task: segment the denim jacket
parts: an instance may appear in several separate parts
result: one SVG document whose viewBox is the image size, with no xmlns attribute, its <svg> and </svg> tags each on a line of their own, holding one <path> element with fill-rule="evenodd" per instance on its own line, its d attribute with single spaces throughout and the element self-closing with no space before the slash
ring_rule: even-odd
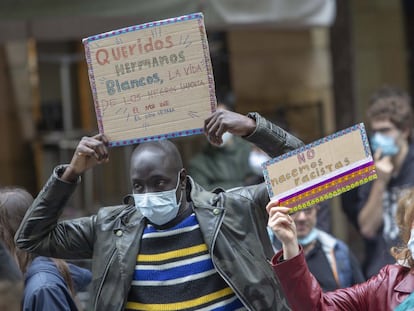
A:
<svg viewBox="0 0 414 311">
<path fill-rule="evenodd" d="M 25 285 L 23 302 L 22 311 L 77 311 L 78 308 L 73 298 L 68 285 L 53 261 L 49 258 L 39 256 L 34 259 L 30 265 L 25 275 Z M 75 292 L 86 289 L 91 281 L 91 271 L 72 264 L 68 264 L 69 271 L 71 276 Z"/>
</svg>

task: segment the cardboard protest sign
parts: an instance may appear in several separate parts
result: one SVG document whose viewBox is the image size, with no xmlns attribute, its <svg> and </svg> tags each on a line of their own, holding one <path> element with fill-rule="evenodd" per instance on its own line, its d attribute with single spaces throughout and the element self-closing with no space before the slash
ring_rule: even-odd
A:
<svg viewBox="0 0 414 311">
<path fill-rule="evenodd" d="M 202 133 L 204 119 L 216 109 L 216 101 L 211 63 L 203 16 L 200 12 L 189 15 L 133 26 L 93 36 L 83 39 L 90 80 L 99 130 L 108 136 L 111 146 L 116 146 Z"/>
<path fill-rule="evenodd" d="M 321 139 L 295 150 L 263 163 L 264 175 L 269 194 L 272 200 L 279 200 L 280 205 L 290 207 L 292 213 L 338 195 L 377 178 L 374 163 L 363 123 L 361 123 Z"/>
</svg>

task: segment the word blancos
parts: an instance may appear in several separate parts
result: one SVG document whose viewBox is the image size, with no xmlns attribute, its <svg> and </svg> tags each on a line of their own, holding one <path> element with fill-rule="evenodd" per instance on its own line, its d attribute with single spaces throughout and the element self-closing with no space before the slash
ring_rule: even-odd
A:
<svg viewBox="0 0 414 311">
<path fill-rule="evenodd" d="M 346 156 L 343 160 L 339 160 L 333 163 L 326 164 L 321 158 L 315 160 L 309 163 L 305 163 L 306 161 L 304 154 L 298 154 L 299 167 L 295 168 L 290 171 L 279 176 L 271 179 L 272 186 L 274 187 L 277 185 L 282 184 L 292 179 L 294 180 L 295 186 L 305 183 L 324 175 L 328 174 L 345 166 L 349 165 L 351 162 Z M 306 156 L 308 160 L 312 160 L 315 156 L 315 152 L 312 148 L 307 152 Z"/>
<path fill-rule="evenodd" d="M 144 69 L 148 69 L 162 66 L 170 64 L 183 63 L 185 59 L 184 51 L 180 51 L 179 53 L 173 53 L 168 56 L 161 56 L 149 58 L 146 59 L 129 62 L 122 64 L 115 64 L 115 70 L 118 76 L 122 75 L 126 73 L 130 73 Z"/>
<path fill-rule="evenodd" d="M 113 95 L 117 93 L 135 88 L 141 87 L 146 85 L 155 84 L 162 84 L 163 81 L 159 78 L 158 73 L 153 74 L 146 77 L 141 77 L 137 79 L 128 80 L 122 81 L 120 82 L 118 79 L 114 80 L 109 80 L 105 81 L 106 88 L 108 95 Z"/>
<path fill-rule="evenodd" d="M 137 56 L 151 52 L 155 50 L 169 49 L 174 46 L 171 35 L 164 37 L 164 40 L 158 39 L 154 40 L 150 37 L 141 41 L 140 37 L 136 41 L 136 43 L 132 43 L 124 45 L 112 47 L 113 48 L 101 48 L 96 50 L 95 55 L 96 60 L 99 65 L 109 64 L 113 61 L 118 61 L 122 59 L 136 58 Z M 147 42 L 142 42 L 145 40 Z"/>
</svg>

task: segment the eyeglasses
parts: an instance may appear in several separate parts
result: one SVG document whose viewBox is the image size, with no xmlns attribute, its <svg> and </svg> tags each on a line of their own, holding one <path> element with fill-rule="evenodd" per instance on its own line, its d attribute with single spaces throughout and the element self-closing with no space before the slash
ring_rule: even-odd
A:
<svg viewBox="0 0 414 311">
<path fill-rule="evenodd" d="M 306 216 L 311 216 L 314 211 L 316 207 L 315 206 L 311 206 L 306 208 L 305 208 L 291 214 L 289 215 L 293 218 L 298 217 L 299 214 L 303 212 Z"/>
</svg>

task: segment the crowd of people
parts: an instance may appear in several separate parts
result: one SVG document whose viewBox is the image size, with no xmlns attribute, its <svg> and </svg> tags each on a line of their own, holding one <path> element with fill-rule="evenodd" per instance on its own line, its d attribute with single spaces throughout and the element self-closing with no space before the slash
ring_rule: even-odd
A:
<svg viewBox="0 0 414 311">
<path fill-rule="evenodd" d="M 120 205 L 101 207 L 95 215 L 61 220 L 62 213 L 85 172 L 111 161 L 107 137 L 103 134 L 81 138 L 69 164 L 57 165 L 47 182 L 35 198 L 19 186 L 0 188 L 0 310 L 11 310 L 96 310 L 101 311 L 144 310 L 409 310 L 414 304 L 414 220 L 414 175 L 412 162 L 413 150 L 411 139 L 413 120 L 410 98 L 405 92 L 386 86 L 374 94 L 367 112 L 370 140 L 379 179 L 342 195 L 342 208 L 366 242 L 365 262 L 361 264 L 348 245 L 326 229 L 317 214 L 330 209 L 328 201 L 292 213 L 278 202 L 270 200 L 258 163 L 301 147 L 305 144 L 297 137 L 255 112 L 243 115 L 221 106 L 204 121 L 206 148 L 191 161 L 188 174 L 178 149 L 172 141 L 164 140 L 141 143 L 134 148 L 130 158 L 130 176 L 131 192 Z M 90 293 L 87 306 L 79 302 L 78 292 L 86 290 Z M 92 270 L 72 264 L 77 260 L 90 260 Z"/>
</svg>

